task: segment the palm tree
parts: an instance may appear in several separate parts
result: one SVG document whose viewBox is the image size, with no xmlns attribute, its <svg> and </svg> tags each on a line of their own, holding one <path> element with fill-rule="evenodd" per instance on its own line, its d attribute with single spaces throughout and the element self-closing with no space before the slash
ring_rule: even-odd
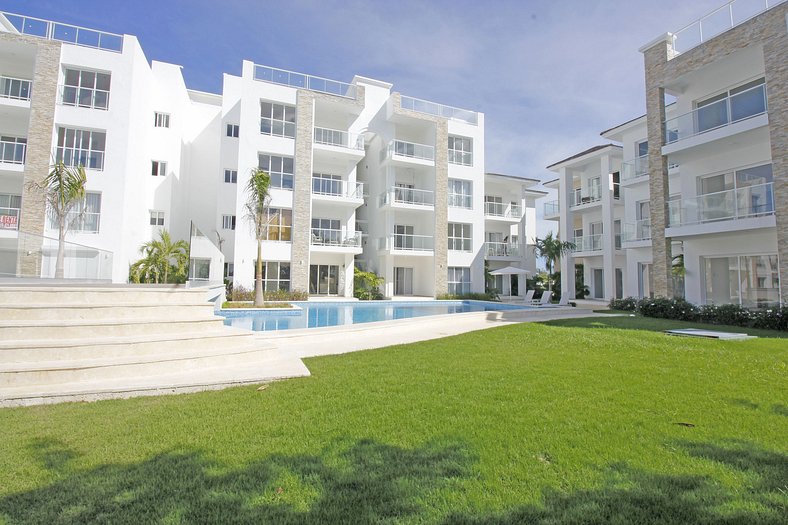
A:
<svg viewBox="0 0 788 525">
<path fill-rule="evenodd" d="M 170 277 L 170 272 L 174 270 L 175 276 L 185 274 L 189 259 L 188 251 L 190 246 L 183 239 L 173 243 L 171 236 L 167 230 L 161 230 L 159 239 L 146 242 L 138 250 L 146 256 L 131 265 L 130 272 L 132 279 L 136 282 L 168 283 Z"/>
<path fill-rule="evenodd" d="M 269 199 L 270 175 L 265 171 L 259 168 L 253 168 L 246 189 L 247 194 L 246 209 L 246 218 L 252 223 L 254 235 L 257 242 L 257 253 L 255 281 L 254 307 L 262 307 L 264 300 L 262 281 L 262 242 L 267 236 L 268 220 L 266 214 Z"/>
<path fill-rule="evenodd" d="M 545 265 L 548 272 L 548 290 L 552 292 L 552 276 L 554 264 L 559 261 L 562 256 L 575 249 L 575 243 L 568 241 L 562 241 L 553 237 L 553 233 L 550 231 L 544 239 L 537 238 L 535 242 L 535 249 L 536 255 L 545 259 Z"/>
<path fill-rule="evenodd" d="M 58 224 L 58 248 L 55 272 L 55 278 L 60 279 L 64 278 L 64 266 L 65 238 L 68 231 L 80 218 L 81 214 L 73 215 L 75 207 L 85 199 L 86 176 L 84 166 L 68 167 L 62 161 L 55 164 L 42 182 L 31 182 L 30 187 L 35 190 L 43 192 L 47 205 L 47 212 L 53 223 Z"/>
</svg>

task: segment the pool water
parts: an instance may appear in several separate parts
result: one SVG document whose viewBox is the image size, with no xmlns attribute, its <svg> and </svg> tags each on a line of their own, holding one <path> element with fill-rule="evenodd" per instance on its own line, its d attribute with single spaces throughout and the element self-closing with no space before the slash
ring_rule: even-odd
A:
<svg viewBox="0 0 788 525">
<path fill-rule="evenodd" d="M 257 331 L 269 331 L 347 325 L 408 318 L 471 312 L 514 310 L 521 310 L 531 308 L 524 305 L 514 305 L 481 301 L 425 301 L 421 302 L 383 301 L 371 301 L 367 302 L 298 302 L 290 303 L 300 308 L 289 310 L 254 310 L 224 309 L 219 311 L 219 315 L 225 317 L 224 324 L 230 326 Z"/>
</svg>

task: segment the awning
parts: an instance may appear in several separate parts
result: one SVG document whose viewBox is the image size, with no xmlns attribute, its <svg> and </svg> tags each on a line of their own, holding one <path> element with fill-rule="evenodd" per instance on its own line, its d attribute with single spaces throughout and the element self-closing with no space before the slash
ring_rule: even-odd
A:
<svg viewBox="0 0 788 525">
<path fill-rule="evenodd" d="M 519 268 L 511 266 L 507 266 L 507 267 L 496 270 L 490 272 L 490 275 L 522 275 L 530 273 L 530 272 L 524 269 Z"/>
</svg>

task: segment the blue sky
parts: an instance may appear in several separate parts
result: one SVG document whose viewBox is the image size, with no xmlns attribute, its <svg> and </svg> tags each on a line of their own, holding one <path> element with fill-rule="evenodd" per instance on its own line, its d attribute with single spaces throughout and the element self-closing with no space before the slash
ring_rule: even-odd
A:
<svg viewBox="0 0 788 525">
<path fill-rule="evenodd" d="M 395 90 L 409 95 L 486 113 L 486 170 L 547 180 L 552 175 L 543 167 L 602 141 L 599 132 L 644 113 L 644 76 L 640 46 L 667 31 L 679 29 L 722 4 L 725 0 L 611 0 L 431 1 L 290 0 L 286 1 L 246 0 L 0 0 L 0 9 L 138 37 L 148 58 L 182 65 L 188 88 L 219 93 L 223 72 L 239 75 L 242 59 L 348 82 L 357 74 L 392 82 Z"/>
</svg>

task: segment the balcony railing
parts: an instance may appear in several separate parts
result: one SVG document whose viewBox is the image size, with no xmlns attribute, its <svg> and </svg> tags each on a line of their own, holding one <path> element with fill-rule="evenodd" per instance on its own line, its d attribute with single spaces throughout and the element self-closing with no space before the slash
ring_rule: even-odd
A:
<svg viewBox="0 0 788 525">
<path fill-rule="evenodd" d="M 649 163 L 648 156 L 642 156 L 629 161 L 622 162 L 621 173 L 621 182 L 625 182 L 648 176 L 649 174 Z"/>
<path fill-rule="evenodd" d="M 30 100 L 31 96 L 31 86 L 32 84 L 30 80 L 21 79 L 10 77 L 0 76 L 0 98 L 5 98 L 17 100 Z"/>
<path fill-rule="evenodd" d="M 673 33 L 673 47 L 679 53 L 683 53 L 720 34 L 781 3 L 786 0 L 734 0 Z"/>
<path fill-rule="evenodd" d="M 379 249 L 384 250 L 424 251 L 434 251 L 434 238 L 431 236 L 408 234 L 393 234 L 391 236 L 379 239 Z"/>
<path fill-rule="evenodd" d="M 399 187 L 393 187 L 382 193 L 380 197 L 380 205 L 395 204 L 404 204 L 430 207 L 434 206 L 434 191 Z"/>
<path fill-rule="evenodd" d="M 523 211 L 521 206 L 495 202 L 485 202 L 484 205 L 485 215 L 488 216 L 505 218 L 510 219 L 519 219 L 522 217 Z"/>
<path fill-rule="evenodd" d="M 312 177 L 312 194 L 355 199 L 359 199 L 363 198 L 363 183 L 357 182 L 350 182 L 342 180 Z"/>
<path fill-rule="evenodd" d="M 435 116 L 462 121 L 474 125 L 478 125 L 478 113 L 473 111 L 458 108 L 450 106 L 427 101 L 403 95 L 401 98 L 401 108 Z"/>
<path fill-rule="evenodd" d="M 19 224 L 20 208 L 6 207 L 0 207 L 0 230 L 18 230 Z"/>
<path fill-rule="evenodd" d="M 733 220 L 774 214 L 774 203 L 773 182 L 701 195 L 693 198 L 669 201 L 669 225 L 672 227 L 720 221 Z"/>
<path fill-rule="evenodd" d="M 625 223 L 623 226 L 623 242 L 629 242 L 642 241 L 651 239 L 651 234 L 650 219 L 637 220 L 635 223 Z"/>
<path fill-rule="evenodd" d="M 27 144 L 18 142 L 0 141 L 0 163 L 23 164 L 25 163 L 26 155 L 26 148 Z"/>
<path fill-rule="evenodd" d="M 547 216 L 557 215 L 560 211 L 560 205 L 558 200 L 549 201 L 544 203 L 544 215 Z"/>
<path fill-rule="evenodd" d="M 362 232 L 358 231 L 349 231 L 345 229 L 334 229 L 312 228 L 310 244 L 314 246 L 328 246 L 361 247 Z"/>
<path fill-rule="evenodd" d="M 361 135 L 344 131 L 325 128 L 314 127 L 314 140 L 316 144 L 320 144 L 341 147 L 363 151 L 365 142 L 363 135 Z"/>
<path fill-rule="evenodd" d="M 591 235 L 575 237 L 573 241 L 575 246 L 574 252 L 602 251 L 602 234 L 598 234 L 596 235 Z"/>
<path fill-rule="evenodd" d="M 383 156 L 384 158 L 390 158 L 395 155 L 411 158 L 430 161 L 434 161 L 434 147 L 429 145 L 414 143 L 396 139 L 389 142 L 388 146 Z"/>
<path fill-rule="evenodd" d="M 484 248 L 486 257 L 519 257 L 523 255 L 522 245 L 517 243 L 495 242 L 485 242 Z"/>
<path fill-rule="evenodd" d="M 60 92 L 60 99 L 63 105 L 74 106 L 85 108 L 91 108 L 104 110 L 108 110 L 109 91 L 105 90 L 65 85 L 59 86 Z"/>
<path fill-rule="evenodd" d="M 720 128 L 763 114 L 767 112 L 767 103 L 766 86 L 761 84 L 696 109 L 690 112 L 665 121 L 666 144 L 668 144 L 709 131 Z"/>
<path fill-rule="evenodd" d="M 278 84 L 348 98 L 355 99 L 357 95 L 356 85 L 276 68 L 262 65 L 254 65 L 254 80 Z"/>
<path fill-rule="evenodd" d="M 0 11 L 0 15 L 4 16 L 14 27 L 19 33 L 81 46 L 89 47 L 114 52 L 123 52 L 123 35 L 115 34 L 31 17 Z"/>
<path fill-rule="evenodd" d="M 575 207 L 588 204 L 595 203 L 601 201 L 601 194 L 596 192 L 588 193 L 583 193 L 579 192 L 573 192 L 570 196 L 570 207 Z"/>
</svg>

